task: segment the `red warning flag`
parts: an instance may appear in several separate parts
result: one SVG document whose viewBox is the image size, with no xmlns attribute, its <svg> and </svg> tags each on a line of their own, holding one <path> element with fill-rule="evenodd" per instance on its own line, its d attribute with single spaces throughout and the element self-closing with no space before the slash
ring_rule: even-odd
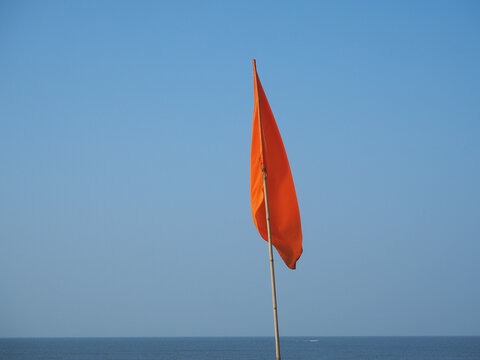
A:
<svg viewBox="0 0 480 360">
<path fill-rule="evenodd" d="M 263 178 L 264 171 L 266 178 L 272 242 L 287 266 L 294 270 L 297 262 L 302 253 L 302 236 L 300 216 L 296 193 L 286 152 L 274 117 L 257 73 L 255 60 L 253 60 L 254 80 L 254 104 L 250 172 L 250 184 L 251 204 L 253 219 L 256 227 L 263 238 L 268 241 Z"/>
</svg>

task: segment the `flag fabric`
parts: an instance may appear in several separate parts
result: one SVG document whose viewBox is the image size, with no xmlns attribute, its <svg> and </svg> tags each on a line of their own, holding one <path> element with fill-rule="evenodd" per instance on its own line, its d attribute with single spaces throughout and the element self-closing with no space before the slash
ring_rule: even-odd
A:
<svg viewBox="0 0 480 360">
<path fill-rule="evenodd" d="M 267 226 L 263 180 L 263 172 L 266 173 L 267 192 L 270 218 L 272 243 L 287 266 L 292 269 L 296 269 L 296 263 L 302 253 L 302 235 L 299 209 L 293 180 L 287 156 L 277 125 L 256 70 L 256 63 L 253 59 L 254 81 L 254 104 L 250 172 L 250 183 L 251 205 L 254 223 L 261 236 L 268 242 Z"/>
</svg>

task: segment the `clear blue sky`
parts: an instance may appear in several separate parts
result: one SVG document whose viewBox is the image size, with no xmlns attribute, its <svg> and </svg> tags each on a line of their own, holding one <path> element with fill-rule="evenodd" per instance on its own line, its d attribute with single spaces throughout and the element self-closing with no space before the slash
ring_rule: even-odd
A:
<svg viewBox="0 0 480 360">
<path fill-rule="evenodd" d="M 293 272 L 276 257 L 280 335 L 480 335 L 480 6 L 477 1 L 331 2 L 33 1 L 1 1 L 0 6 L 0 336 L 149 336 L 274 335 L 267 245 L 254 229 L 249 202 L 249 158 L 253 104 L 252 58 L 256 57 L 259 73 L 284 140 L 298 194 L 304 237 L 304 253 Z"/>
</svg>

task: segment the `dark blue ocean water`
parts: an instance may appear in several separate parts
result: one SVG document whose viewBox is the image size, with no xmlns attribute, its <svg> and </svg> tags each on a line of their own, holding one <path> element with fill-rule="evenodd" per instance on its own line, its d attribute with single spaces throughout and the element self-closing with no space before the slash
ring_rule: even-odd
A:
<svg viewBox="0 0 480 360">
<path fill-rule="evenodd" d="M 62 359 L 67 360 L 103 360 L 182 359 L 213 359 L 238 360 L 243 359 L 268 360 L 275 359 L 274 339 L 265 337 L 252 337 L 232 338 L 74 338 L 0 339 L 0 359 L 11 360 L 37 359 L 48 360 Z M 409 359 L 413 360 L 422 359 L 441 360 L 446 359 L 467 360 L 480 360 L 480 337 L 282 337 L 281 342 L 281 352 L 283 360 L 294 359 L 332 359 L 352 360 L 361 359 Z"/>
</svg>

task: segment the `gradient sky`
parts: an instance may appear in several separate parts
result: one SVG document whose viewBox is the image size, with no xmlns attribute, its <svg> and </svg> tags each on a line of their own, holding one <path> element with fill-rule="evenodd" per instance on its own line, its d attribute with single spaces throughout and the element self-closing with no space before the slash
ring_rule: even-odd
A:
<svg viewBox="0 0 480 360">
<path fill-rule="evenodd" d="M 0 1 L 0 336 L 274 336 L 267 244 L 259 236 L 252 222 L 249 199 L 249 159 L 253 102 L 252 58 L 256 57 L 259 74 L 282 134 L 296 185 L 303 226 L 304 253 L 292 272 L 276 257 L 280 335 L 480 335 L 480 3 L 473 1 L 262 2 L 258 1 Z"/>
</svg>

